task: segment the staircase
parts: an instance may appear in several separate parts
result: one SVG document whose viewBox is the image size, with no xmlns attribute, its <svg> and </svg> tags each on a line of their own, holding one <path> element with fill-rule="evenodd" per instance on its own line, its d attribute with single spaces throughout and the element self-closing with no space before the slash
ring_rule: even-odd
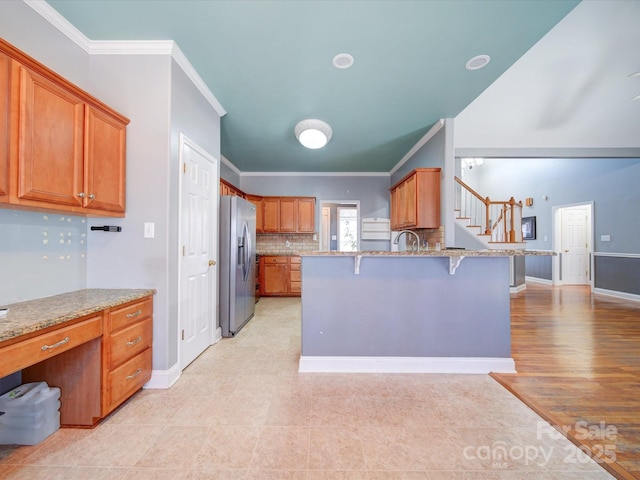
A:
<svg viewBox="0 0 640 480">
<path fill-rule="evenodd" d="M 488 197 L 483 197 L 457 177 L 455 177 L 456 185 L 456 202 L 455 209 L 456 223 L 471 235 L 487 249 L 525 249 L 526 245 L 522 238 L 521 224 L 522 220 L 522 202 L 516 202 L 512 196 L 508 201 L 493 201 Z"/>
</svg>

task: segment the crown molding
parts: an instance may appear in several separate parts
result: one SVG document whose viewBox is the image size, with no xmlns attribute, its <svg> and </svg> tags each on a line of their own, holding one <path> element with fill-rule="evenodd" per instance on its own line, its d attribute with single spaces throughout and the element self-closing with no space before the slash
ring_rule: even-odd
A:
<svg viewBox="0 0 640 480">
<path fill-rule="evenodd" d="M 390 171 L 389 174 L 392 175 L 405 163 L 423 146 L 438 132 L 444 127 L 445 123 L 445 119 L 439 119 L 429 130 L 403 157 Z"/>
<path fill-rule="evenodd" d="M 299 177 L 301 176 L 326 177 L 390 177 L 390 173 L 386 172 L 243 172 L 239 175 L 245 177 L 249 176 L 254 177 L 294 176 Z"/>
<path fill-rule="evenodd" d="M 242 172 L 230 161 L 223 155 L 221 155 L 221 162 L 223 163 L 237 175 L 242 177 Z"/>
<path fill-rule="evenodd" d="M 70 39 L 86 52 L 90 53 L 92 42 L 81 32 L 75 27 L 44 0 L 23 0 L 25 4 L 26 4 L 34 10 L 46 20 Z"/>
<path fill-rule="evenodd" d="M 128 41 L 93 41 L 88 38 L 60 14 L 44 0 L 22 0 L 29 6 L 77 45 L 90 55 L 170 55 L 220 117 L 224 116 L 227 112 L 208 87 L 176 43 L 172 40 Z"/>
</svg>

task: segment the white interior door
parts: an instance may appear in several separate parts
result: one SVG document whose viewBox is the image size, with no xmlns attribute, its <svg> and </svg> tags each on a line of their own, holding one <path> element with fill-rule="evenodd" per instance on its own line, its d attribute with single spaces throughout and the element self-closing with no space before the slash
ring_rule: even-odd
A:
<svg viewBox="0 0 640 480">
<path fill-rule="evenodd" d="M 590 267 L 590 236 L 589 232 L 590 228 L 590 205 L 582 205 L 562 208 L 560 213 L 561 217 L 561 252 L 562 284 L 577 284 L 582 285 L 590 283 L 589 273 Z"/>
<path fill-rule="evenodd" d="M 330 207 L 322 207 L 321 211 L 322 215 L 321 220 L 320 243 L 320 251 L 330 251 Z"/>
<path fill-rule="evenodd" d="M 180 305 L 179 309 L 180 333 L 180 365 L 183 370 L 213 342 L 216 325 L 217 283 L 217 269 L 215 265 L 217 246 L 217 163 L 215 159 L 197 146 L 186 137 L 181 136 L 181 162 L 182 168 L 180 222 L 181 226 L 180 233 Z"/>
</svg>

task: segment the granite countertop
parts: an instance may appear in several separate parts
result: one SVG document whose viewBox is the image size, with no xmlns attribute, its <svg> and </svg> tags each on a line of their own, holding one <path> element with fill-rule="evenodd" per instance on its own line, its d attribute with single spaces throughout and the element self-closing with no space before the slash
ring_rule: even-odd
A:
<svg viewBox="0 0 640 480">
<path fill-rule="evenodd" d="M 1 306 L 10 309 L 5 317 L 0 317 L 0 342 L 1 342 L 50 327 L 113 307 L 155 294 L 157 290 L 151 289 L 87 289 Z"/>
<path fill-rule="evenodd" d="M 438 250 L 403 251 L 396 252 L 386 251 L 365 251 L 349 252 L 327 251 L 312 251 L 314 252 L 301 251 L 296 253 L 301 256 L 385 256 L 394 257 L 398 256 L 403 257 L 409 256 L 414 257 L 422 257 L 426 256 L 439 257 L 479 257 L 488 256 L 493 257 L 516 256 L 555 256 L 556 252 L 548 251 L 526 250 L 477 250 L 455 249 Z"/>
</svg>

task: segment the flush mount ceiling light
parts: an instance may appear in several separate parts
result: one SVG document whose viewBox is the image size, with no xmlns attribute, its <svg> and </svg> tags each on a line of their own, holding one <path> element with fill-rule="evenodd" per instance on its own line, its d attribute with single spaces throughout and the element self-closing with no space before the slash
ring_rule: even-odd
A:
<svg viewBox="0 0 640 480">
<path fill-rule="evenodd" d="M 482 68 L 486 66 L 490 61 L 490 56 L 482 54 L 484 55 L 478 55 L 472 58 L 466 62 L 465 68 L 468 70 L 477 70 Z"/>
<path fill-rule="evenodd" d="M 352 66 L 354 62 L 354 58 L 352 55 L 345 53 L 341 53 L 334 57 L 332 62 L 334 66 L 339 69 L 346 69 Z"/>
<path fill-rule="evenodd" d="M 332 128 L 326 123 L 317 119 L 308 119 L 300 121 L 296 126 L 294 130 L 296 137 L 303 146 L 310 149 L 318 149 L 324 147 L 332 137 Z"/>
</svg>

